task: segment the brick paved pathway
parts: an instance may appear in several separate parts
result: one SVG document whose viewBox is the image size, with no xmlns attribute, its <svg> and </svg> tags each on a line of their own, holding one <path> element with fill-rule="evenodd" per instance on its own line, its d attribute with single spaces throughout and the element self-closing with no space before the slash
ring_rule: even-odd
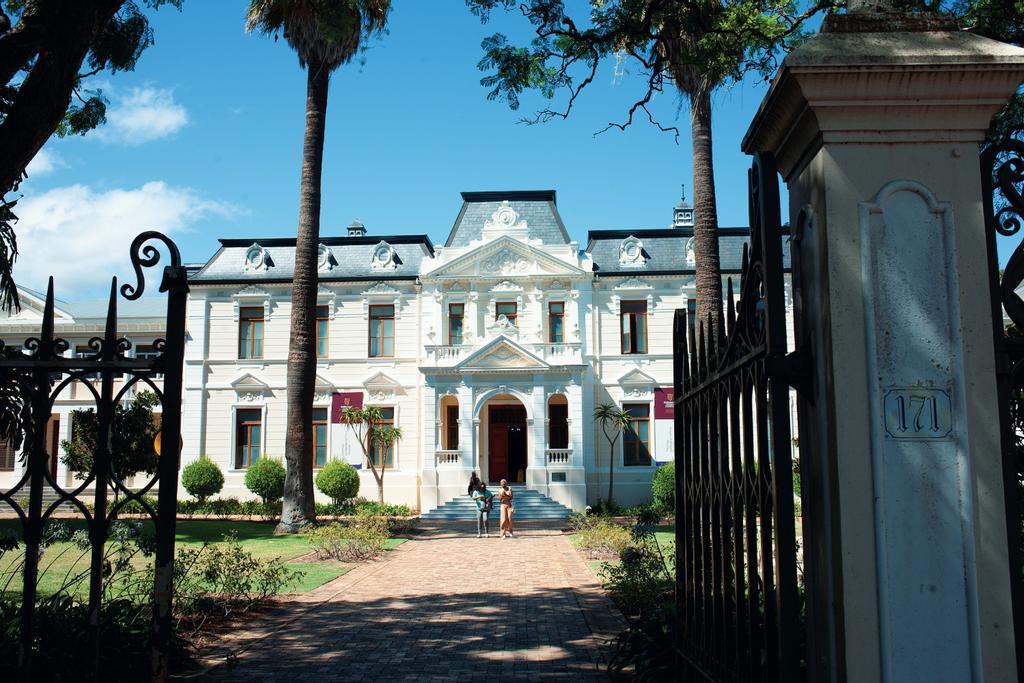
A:
<svg viewBox="0 0 1024 683">
<path fill-rule="evenodd" d="M 486 678 L 529 680 L 605 680 L 604 665 L 608 639 L 621 630 L 621 618 L 581 558 L 563 535 L 550 531 L 527 531 L 523 537 L 478 539 L 460 534 L 442 533 L 407 542 L 378 561 L 364 565 L 317 590 L 292 599 L 208 653 L 206 678 L 219 680 L 356 681 L 482 681 Z"/>
</svg>

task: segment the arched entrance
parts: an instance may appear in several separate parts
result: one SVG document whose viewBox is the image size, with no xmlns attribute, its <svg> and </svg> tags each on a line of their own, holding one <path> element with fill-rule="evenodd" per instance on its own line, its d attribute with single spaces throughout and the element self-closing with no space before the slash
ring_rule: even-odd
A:
<svg viewBox="0 0 1024 683">
<path fill-rule="evenodd" d="M 514 483 L 526 481 L 527 456 L 528 442 L 526 409 L 520 401 L 509 395 L 499 395 L 490 400 L 485 407 L 487 415 L 486 424 L 480 425 L 485 431 L 482 441 L 487 444 L 487 464 L 485 475 L 488 482 L 497 482 L 504 478 Z"/>
</svg>

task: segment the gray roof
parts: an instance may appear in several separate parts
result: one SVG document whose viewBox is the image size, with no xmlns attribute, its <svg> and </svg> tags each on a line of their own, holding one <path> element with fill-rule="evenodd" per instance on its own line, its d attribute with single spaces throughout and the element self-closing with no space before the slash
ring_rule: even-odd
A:
<svg viewBox="0 0 1024 683">
<path fill-rule="evenodd" d="M 422 260 L 433 255 L 433 246 L 427 235 L 394 235 L 386 236 L 368 235 L 359 237 L 339 237 L 321 238 L 321 242 L 331 250 L 333 267 L 319 271 L 320 282 L 363 280 L 387 280 L 416 279 Z M 286 283 L 291 281 L 294 270 L 295 238 L 258 239 L 222 239 L 220 249 L 203 268 L 189 275 L 190 282 L 201 284 L 268 282 Z M 271 266 L 264 270 L 244 271 L 245 254 L 254 242 L 259 245 L 269 254 Z M 396 267 L 378 270 L 372 269 L 372 257 L 376 247 L 382 241 L 390 245 L 396 256 Z"/>
<path fill-rule="evenodd" d="M 529 239 L 539 239 L 544 244 L 568 244 L 570 240 L 557 209 L 556 194 L 554 190 L 533 191 L 461 192 L 464 202 L 445 245 L 447 247 L 466 247 L 471 241 L 481 239 L 484 226 L 505 200 L 518 215 L 520 220 L 527 222 L 527 235 Z"/>
<path fill-rule="evenodd" d="M 595 271 L 599 276 L 612 275 L 637 275 L 659 273 L 674 274 L 694 272 L 694 265 L 686 261 L 686 244 L 693 236 L 692 228 L 672 228 L 664 229 L 606 230 L 593 230 L 588 233 L 587 252 L 592 255 Z M 739 272 L 741 268 L 743 246 L 749 239 L 749 230 L 745 228 L 719 228 L 719 246 L 721 270 L 726 273 Z M 641 240 L 647 261 L 643 268 L 624 267 L 619 264 L 619 248 L 622 240 L 632 235 Z"/>
</svg>

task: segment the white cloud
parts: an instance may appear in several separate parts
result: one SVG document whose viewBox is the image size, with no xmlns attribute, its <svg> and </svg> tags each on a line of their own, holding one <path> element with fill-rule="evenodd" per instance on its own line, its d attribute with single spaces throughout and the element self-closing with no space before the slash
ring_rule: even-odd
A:
<svg viewBox="0 0 1024 683">
<path fill-rule="evenodd" d="M 100 138 L 107 142 L 128 145 L 137 145 L 170 136 L 188 123 L 188 115 L 186 109 L 175 101 L 171 90 L 151 87 L 134 88 L 124 96 L 116 97 L 107 112 L 107 123 L 97 131 Z"/>
<path fill-rule="evenodd" d="M 190 225 L 209 215 L 231 216 L 240 213 L 239 209 L 231 205 L 205 199 L 192 189 L 173 187 L 161 181 L 147 183 L 138 188 L 100 191 L 79 184 L 56 188 L 39 195 L 25 197 L 17 205 L 19 220 L 16 225 L 19 253 L 14 275 L 19 284 L 38 289 L 44 288 L 48 276 L 54 274 L 59 295 L 72 300 L 76 298 L 76 290 L 104 288 L 115 273 L 123 282 L 130 272 L 129 249 L 132 239 L 143 230 L 160 230 L 173 239 L 188 231 Z"/>
<path fill-rule="evenodd" d="M 36 155 L 29 164 L 26 170 L 29 177 L 37 177 L 51 172 L 66 165 L 62 157 L 53 151 L 43 148 Z"/>
</svg>

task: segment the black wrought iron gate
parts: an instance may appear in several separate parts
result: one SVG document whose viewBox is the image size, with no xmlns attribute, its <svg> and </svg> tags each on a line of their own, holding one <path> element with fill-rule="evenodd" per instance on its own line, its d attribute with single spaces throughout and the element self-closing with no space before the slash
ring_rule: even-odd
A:
<svg viewBox="0 0 1024 683">
<path fill-rule="evenodd" d="M 112 282 L 104 335 L 89 340 L 90 355 L 80 358 L 64 357 L 70 343 L 55 335 L 54 286 L 50 278 L 39 337 L 27 339 L 21 349 L 1 345 L 0 370 L 16 380 L 18 394 L 30 416 L 22 461 L 25 466 L 23 476 L 11 489 L 0 492 L 0 508 L 10 507 L 17 514 L 25 547 L 18 669 L 20 678 L 31 681 L 37 658 L 35 624 L 40 551 L 45 525 L 59 507 L 75 507 L 85 521 L 91 549 L 87 603 L 92 658 L 81 663 L 81 678 L 109 678 L 99 667 L 103 617 L 104 547 L 112 523 L 124 507 L 134 500 L 155 524 L 155 566 L 152 609 L 152 679 L 163 680 L 167 677 L 167 656 L 170 639 L 176 506 L 180 449 L 182 382 L 188 280 L 176 245 L 163 234 L 151 231 L 140 234 L 132 243 L 130 256 L 137 282 L 120 287 L 120 294 L 129 300 L 139 299 L 145 288 L 143 269 L 157 265 L 161 253 L 151 242 L 161 242 L 170 253 L 170 264 L 164 268 L 159 290 L 167 293 L 166 337 L 152 342 L 158 354 L 151 358 L 127 357 L 133 343 L 117 334 L 117 279 Z M 58 395 L 76 381 L 95 403 L 98 448 L 92 455 L 93 466 L 84 480 L 71 490 L 62 486 L 49 471 L 53 445 L 47 441 L 45 428 Z M 157 394 L 163 407 L 156 473 L 140 489 L 130 490 L 118 476 L 113 465 L 116 457 L 112 437 L 115 410 L 132 388 L 140 385 Z M 158 487 L 156 509 L 143 497 Z M 56 493 L 55 500 L 44 505 L 44 494 L 48 489 Z M 162 389 L 153 381 L 156 375 L 162 375 Z M 115 394 L 115 378 L 124 380 Z M 27 510 L 21 502 L 27 493 Z M 91 508 L 85 503 L 91 496 Z"/>
<path fill-rule="evenodd" d="M 677 480 L 676 484 L 677 602 L 682 680 L 721 681 L 794 681 L 802 679 L 803 641 L 797 575 L 797 545 L 794 518 L 793 443 L 790 425 L 790 386 L 806 367 L 799 354 L 787 354 L 784 295 L 783 234 L 780 224 L 778 180 L 772 156 L 756 155 L 749 175 L 751 240 L 743 255 L 740 299 L 734 307 L 732 279 L 728 280 L 726 311 L 719 310 L 720 324 L 713 328 L 705 321 L 688 320 L 686 312 L 677 311 L 674 333 L 674 360 Z"/>
<path fill-rule="evenodd" d="M 1024 241 L 1018 242 L 1002 271 L 999 267 L 997 236 L 1013 236 L 1019 233 L 1024 222 L 1024 146 L 1019 133 L 984 149 L 980 157 L 983 200 L 990 271 L 991 302 L 994 331 L 999 417 L 1001 423 L 1003 475 L 1012 602 L 1016 643 L 1017 669 L 1024 672 L 1024 388 L 1024 301 L 1016 290 L 1024 283 Z"/>
</svg>

